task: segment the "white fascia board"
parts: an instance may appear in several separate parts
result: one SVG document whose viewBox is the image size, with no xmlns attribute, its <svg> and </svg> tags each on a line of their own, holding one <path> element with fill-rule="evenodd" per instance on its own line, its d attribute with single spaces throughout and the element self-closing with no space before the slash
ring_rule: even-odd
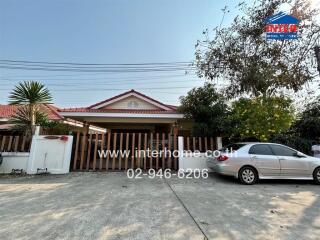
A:
<svg viewBox="0 0 320 240">
<path fill-rule="evenodd" d="M 103 103 L 98 105 L 92 108 L 94 109 L 98 109 L 109 105 L 113 103 L 126 98 L 132 96 L 134 96 L 147 102 L 162 109 L 167 110 L 173 110 L 163 105 L 153 101 L 149 99 L 139 95 L 135 93 L 129 93 L 127 94 L 122 96 L 109 101 L 107 103 Z"/>
<path fill-rule="evenodd" d="M 181 119 L 185 116 L 182 114 L 151 114 L 131 113 L 109 113 L 91 112 L 63 112 L 59 113 L 63 116 L 68 117 L 111 117 L 136 118 L 156 118 L 175 119 Z"/>
</svg>

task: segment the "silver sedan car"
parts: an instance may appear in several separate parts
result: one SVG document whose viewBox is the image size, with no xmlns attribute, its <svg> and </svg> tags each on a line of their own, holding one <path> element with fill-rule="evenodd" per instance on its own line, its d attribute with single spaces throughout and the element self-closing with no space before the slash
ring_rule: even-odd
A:
<svg viewBox="0 0 320 240">
<path fill-rule="evenodd" d="M 239 179 L 244 184 L 254 184 L 259 179 L 290 179 L 313 180 L 318 184 L 320 184 L 320 159 L 306 155 L 289 147 L 280 144 L 272 143 L 263 143 L 259 142 L 255 143 L 247 142 L 231 144 L 220 150 L 220 155 L 215 157 L 208 157 L 207 164 L 213 171 L 221 174 L 233 176 Z"/>
</svg>

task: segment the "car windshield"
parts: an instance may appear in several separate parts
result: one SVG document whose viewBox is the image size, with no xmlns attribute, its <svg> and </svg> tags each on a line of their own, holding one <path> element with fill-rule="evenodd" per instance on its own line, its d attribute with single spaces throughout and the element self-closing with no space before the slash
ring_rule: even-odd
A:
<svg viewBox="0 0 320 240">
<path fill-rule="evenodd" d="M 232 143 L 234 144 L 230 144 L 225 147 L 224 147 L 220 149 L 219 150 L 219 151 L 224 152 L 228 151 L 231 152 L 239 150 L 240 148 L 246 145 L 247 144 L 239 143 Z"/>
</svg>

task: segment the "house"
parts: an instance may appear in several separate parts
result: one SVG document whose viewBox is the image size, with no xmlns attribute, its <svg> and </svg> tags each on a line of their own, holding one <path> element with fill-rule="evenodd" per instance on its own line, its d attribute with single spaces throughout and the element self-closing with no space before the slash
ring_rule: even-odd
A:
<svg viewBox="0 0 320 240">
<path fill-rule="evenodd" d="M 86 127 L 83 131 L 88 132 L 89 126 L 94 125 L 104 129 L 108 132 L 135 132 L 148 133 L 163 132 L 177 134 L 189 133 L 193 122 L 184 119 L 184 115 L 178 112 L 177 107 L 163 103 L 141 93 L 132 89 L 132 90 L 123 93 L 94 104 L 88 107 L 72 108 L 60 109 L 59 114 L 64 117 L 73 119 L 84 123 Z"/>
</svg>

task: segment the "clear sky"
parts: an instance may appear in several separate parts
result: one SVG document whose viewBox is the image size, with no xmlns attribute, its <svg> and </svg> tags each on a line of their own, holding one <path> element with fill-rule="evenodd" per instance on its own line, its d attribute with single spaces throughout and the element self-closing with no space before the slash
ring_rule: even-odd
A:
<svg viewBox="0 0 320 240">
<path fill-rule="evenodd" d="M 94 63 L 130 63 L 190 61 L 194 60 L 195 42 L 202 37 L 202 31 L 207 28 L 211 29 L 220 24 L 222 17 L 222 9 L 226 4 L 232 9 L 236 1 L 189 0 L 60 0 L 0 0 L 0 59 L 59 62 Z M 204 82 L 196 77 L 193 72 L 185 75 L 183 71 L 164 73 L 93 73 L 55 72 L 20 70 L 8 70 L 0 69 L 0 104 L 7 103 L 9 92 L 17 82 L 24 80 L 36 80 L 45 83 L 52 93 L 56 105 L 60 107 L 71 107 L 86 106 L 133 88 L 168 104 L 178 104 L 178 98 L 195 86 L 199 86 Z M 228 24 L 234 15 L 232 11 L 225 17 L 224 24 Z"/>
<path fill-rule="evenodd" d="M 202 31 L 207 28 L 211 29 L 220 25 L 223 14 L 221 9 L 227 5 L 230 11 L 224 18 L 223 25 L 228 25 L 237 13 L 234 8 L 238 1 L 233 0 L 85 0 L 0 0 L 0 59 L 57 62 L 93 63 L 137 63 L 190 61 L 194 60 L 195 45 L 197 40 L 202 39 Z M 74 107 L 87 106 L 130 89 L 135 89 L 168 104 L 178 104 L 179 96 L 183 95 L 193 87 L 203 85 L 203 80 L 198 79 L 192 70 L 186 76 L 184 70 L 173 72 L 130 73 L 91 73 L 18 70 L 5 70 L 0 68 L 0 104 L 7 103 L 9 91 L 20 81 L 27 80 L 36 80 L 45 83 L 52 93 L 56 105 L 60 107 Z M 315 5 L 320 2 L 316 0 L 309 0 Z"/>
</svg>

